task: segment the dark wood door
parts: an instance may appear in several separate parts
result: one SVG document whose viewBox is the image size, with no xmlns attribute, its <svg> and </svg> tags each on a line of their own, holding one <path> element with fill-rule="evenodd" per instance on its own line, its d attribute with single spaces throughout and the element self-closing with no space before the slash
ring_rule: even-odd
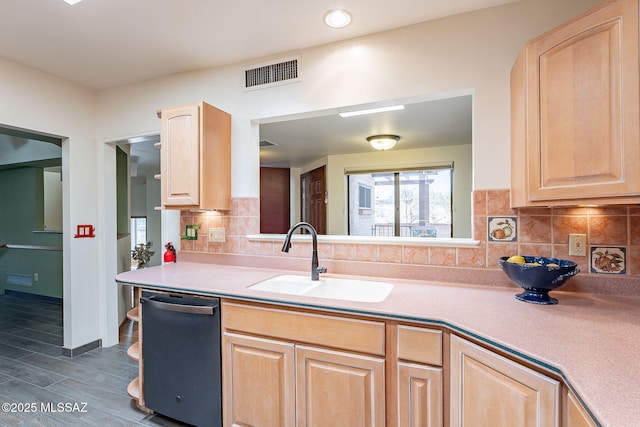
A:
<svg viewBox="0 0 640 427">
<path fill-rule="evenodd" d="M 260 233 L 269 233 L 282 234 L 287 233 L 290 227 L 290 170 L 287 168 L 276 168 L 260 167 Z"/>
<path fill-rule="evenodd" d="M 301 175 L 301 219 L 311 224 L 316 230 L 318 234 L 326 234 L 326 199 L 325 166 L 323 166 Z"/>
</svg>

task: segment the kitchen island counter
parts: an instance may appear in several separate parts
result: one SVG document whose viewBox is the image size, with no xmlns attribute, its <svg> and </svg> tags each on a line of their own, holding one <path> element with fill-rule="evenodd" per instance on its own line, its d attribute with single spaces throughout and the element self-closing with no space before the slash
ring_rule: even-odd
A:
<svg viewBox="0 0 640 427">
<path fill-rule="evenodd" d="M 454 333 L 469 336 L 559 376 L 575 393 L 602 426 L 637 426 L 640 419 L 640 302 L 637 298 L 557 291 L 552 293 L 561 303 L 549 306 L 524 303 L 513 297 L 520 289 L 516 287 L 492 287 L 401 279 L 371 279 L 394 283 L 394 288 L 384 301 L 375 303 L 347 301 L 273 293 L 248 289 L 251 285 L 281 274 L 305 274 L 297 271 L 185 262 L 180 262 L 119 274 L 116 279 L 118 283 L 159 290 L 174 291 L 333 312 L 441 325 Z M 353 276 L 326 275 L 336 277 L 357 277 Z"/>
</svg>

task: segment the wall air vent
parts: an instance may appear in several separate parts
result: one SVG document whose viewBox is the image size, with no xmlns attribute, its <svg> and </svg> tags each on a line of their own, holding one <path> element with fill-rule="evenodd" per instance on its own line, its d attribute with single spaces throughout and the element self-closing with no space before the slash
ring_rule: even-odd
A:
<svg viewBox="0 0 640 427">
<path fill-rule="evenodd" d="M 292 58 L 281 59 L 271 62 L 245 68 L 244 72 L 245 90 L 260 89 L 300 81 L 299 65 L 300 61 L 300 57 L 290 57 Z"/>
<path fill-rule="evenodd" d="M 6 284 L 10 285 L 29 286 L 33 286 L 33 276 L 31 275 L 11 273 L 6 273 Z"/>
</svg>

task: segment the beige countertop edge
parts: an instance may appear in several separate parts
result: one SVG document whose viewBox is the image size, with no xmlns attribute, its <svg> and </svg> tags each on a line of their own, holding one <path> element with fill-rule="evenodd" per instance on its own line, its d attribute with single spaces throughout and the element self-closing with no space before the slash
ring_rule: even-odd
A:
<svg viewBox="0 0 640 427">
<path fill-rule="evenodd" d="M 394 283 L 394 288 L 385 301 L 378 303 L 352 302 L 249 290 L 248 286 L 281 274 L 305 274 L 297 271 L 184 262 L 118 274 L 116 280 L 122 284 L 289 306 L 441 325 L 456 333 L 472 337 L 561 377 L 602 426 L 636 426 L 640 416 L 640 306 L 639 298 L 556 291 L 552 294 L 561 301 L 558 305 L 543 306 L 521 302 L 513 298 L 519 287 L 479 286 L 407 279 L 377 279 Z"/>
</svg>

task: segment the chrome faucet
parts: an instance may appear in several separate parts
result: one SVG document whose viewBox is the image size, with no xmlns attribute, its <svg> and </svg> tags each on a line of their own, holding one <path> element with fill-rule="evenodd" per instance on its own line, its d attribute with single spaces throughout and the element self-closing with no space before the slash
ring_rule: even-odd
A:
<svg viewBox="0 0 640 427">
<path fill-rule="evenodd" d="M 308 230 L 312 236 L 312 248 L 311 271 L 311 281 L 319 281 L 319 273 L 324 273 L 328 270 L 324 267 L 318 267 L 317 244 L 317 233 L 313 226 L 306 222 L 299 222 L 289 229 L 286 236 L 284 244 L 282 248 L 282 252 L 288 252 L 291 246 L 291 238 L 294 231 L 299 228 L 303 228 Z"/>
</svg>

